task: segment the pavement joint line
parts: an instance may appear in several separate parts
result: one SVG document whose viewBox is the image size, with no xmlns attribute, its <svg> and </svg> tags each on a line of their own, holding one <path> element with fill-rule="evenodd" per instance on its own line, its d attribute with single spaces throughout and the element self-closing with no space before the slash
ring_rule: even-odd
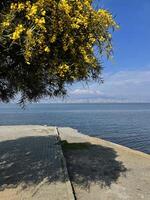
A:
<svg viewBox="0 0 150 200">
<path fill-rule="evenodd" d="M 67 190 L 68 194 L 69 200 L 76 200 L 76 199 L 73 187 L 71 183 L 67 167 L 66 160 L 64 156 L 61 144 L 59 145 L 60 147 L 60 152 L 63 164 L 63 170 L 65 175 L 66 181 Z M 55 127 L 55 132 L 57 136 L 59 142 L 61 142 L 60 133 L 59 135 L 58 127 Z"/>
</svg>

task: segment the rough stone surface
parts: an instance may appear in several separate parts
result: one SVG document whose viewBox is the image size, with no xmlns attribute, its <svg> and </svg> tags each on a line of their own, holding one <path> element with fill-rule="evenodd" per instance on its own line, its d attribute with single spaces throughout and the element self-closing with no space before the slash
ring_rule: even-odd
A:
<svg viewBox="0 0 150 200">
<path fill-rule="evenodd" d="M 70 128 L 59 128 L 59 132 L 61 139 L 63 143 L 64 154 L 66 158 L 69 173 L 75 192 L 77 200 L 150 200 L 150 155 L 137 151 L 103 140 L 96 138 L 91 137 L 78 133 L 78 131 Z"/>
<path fill-rule="evenodd" d="M 63 159 L 60 145 L 58 142 L 58 136 L 54 127 L 34 126 L 0 126 L 0 200 L 65 200 L 73 200 L 74 198 L 70 190 L 69 179 L 65 171 Z"/>
</svg>

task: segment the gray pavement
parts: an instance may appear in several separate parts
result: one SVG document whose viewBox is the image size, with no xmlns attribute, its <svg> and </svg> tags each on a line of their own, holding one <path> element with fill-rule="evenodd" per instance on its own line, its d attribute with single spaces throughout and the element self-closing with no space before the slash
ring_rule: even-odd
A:
<svg viewBox="0 0 150 200">
<path fill-rule="evenodd" d="M 100 139 L 91 137 L 81 134 L 76 130 L 69 128 L 58 128 L 59 136 L 63 142 L 64 153 L 66 160 L 64 158 L 58 136 L 57 129 L 54 127 L 38 126 L 0 126 L 0 200 L 73 200 L 75 199 L 70 181 L 71 179 L 75 195 L 77 200 L 150 200 L 150 155 L 137 151 Z M 69 170 L 70 180 L 68 175 Z"/>
<path fill-rule="evenodd" d="M 74 198 L 70 182 L 68 176 L 64 158 L 62 152 L 61 147 L 58 141 L 58 136 L 55 127 L 38 126 L 34 126 L 0 126 L 0 200 L 62 200 L 73 200 Z"/>
<path fill-rule="evenodd" d="M 77 130 L 69 128 L 58 128 L 60 137 L 63 142 L 64 154 L 66 158 L 70 179 L 72 182 L 77 200 L 150 200 L 150 155 L 119 145 L 100 139 L 95 137 L 91 137 L 86 135 L 80 134 Z"/>
</svg>

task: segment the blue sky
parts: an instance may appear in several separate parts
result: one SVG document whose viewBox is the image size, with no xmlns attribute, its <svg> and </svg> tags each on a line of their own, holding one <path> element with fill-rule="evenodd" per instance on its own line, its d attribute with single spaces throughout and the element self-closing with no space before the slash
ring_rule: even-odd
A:
<svg viewBox="0 0 150 200">
<path fill-rule="evenodd" d="M 120 30 L 114 33 L 113 37 L 114 49 L 114 63 L 113 65 L 109 64 L 106 64 L 106 66 L 105 70 L 108 71 L 114 71 L 114 68 L 116 68 L 116 71 L 125 70 L 133 70 L 142 69 L 146 67 L 146 66 L 150 64 L 150 54 L 149 56 L 150 48 L 150 1 L 148 0 L 142 0 L 144 1 L 136 0 L 102 0 L 104 1 L 99 1 L 104 8 L 108 9 L 112 12 L 120 26 Z"/>
<path fill-rule="evenodd" d="M 105 58 L 103 64 L 104 68 L 103 73 L 104 80 L 104 84 L 100 86 L 94 83 L 89 83 L 88 87 L 82 84 L 76 84 L 71 88 L 69 89 L 70 99 L 91 99 L 91 101 L 106 101 L 139 102 L 150 102 L 150 37 L 150 0 L 109 0 L 96 0 L 96 2 L 100 7 L 108 9 L 114 15 L 117 22 L 120 26 L 120 30 L 113 33 L 114 59 L 111 61 L 107 61 Z"/>
</svg>

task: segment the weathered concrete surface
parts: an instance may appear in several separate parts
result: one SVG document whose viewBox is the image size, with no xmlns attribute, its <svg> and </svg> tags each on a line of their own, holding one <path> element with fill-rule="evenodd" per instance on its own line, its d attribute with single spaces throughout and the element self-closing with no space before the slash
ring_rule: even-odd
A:
<svg viewBox="0 0 150 200">
<path fill-rule="evenodd" d="M 0 200 L 66 200 L 73 200 L 74 198 L 68 176 L 67 175 L 62 153 L 60 144 L 58 142 L 58 136 L 54 127 L 34 126 L 0 126 Z"/>
<path fill-rule="evenodd" d="M 125 147 L 109 142 L 99 139 L 91 137 L 78 133 L 77 131 L 70 128 L 59 128 L 59 133 L 62 141 L 68 141 L 64 143 L 64 152 L 67 162 L 70 178 L 72 182 L 75 192 L 77 200 L 150 200 L 150 155 L 145 154 L 141 152 L 135 151 Z"/>
</svg>

